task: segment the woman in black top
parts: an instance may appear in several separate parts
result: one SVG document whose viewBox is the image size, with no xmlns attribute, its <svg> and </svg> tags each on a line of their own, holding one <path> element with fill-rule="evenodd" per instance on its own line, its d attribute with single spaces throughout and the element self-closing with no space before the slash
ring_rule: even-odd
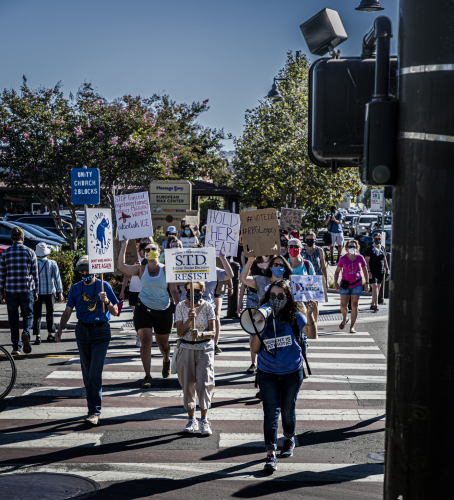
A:
<svg viewBox="0 0 454 500">
<path fill-rule="evenodd" d="M 366 252 L 365 258 L 369 274 L 369 278 L 372 288 L 372 301 L 370 309 L 378 311 L 378 298 L 380 287 L 383 281 L 385 270 L 388 274 L 389 270 L 386 258 L 386 253 L 385 249 L 381 244 L 381 239 L 382 237 L 380 233 L 375 233 L 373 236 L 373 243 L 368 248 Z"/>
</svg>

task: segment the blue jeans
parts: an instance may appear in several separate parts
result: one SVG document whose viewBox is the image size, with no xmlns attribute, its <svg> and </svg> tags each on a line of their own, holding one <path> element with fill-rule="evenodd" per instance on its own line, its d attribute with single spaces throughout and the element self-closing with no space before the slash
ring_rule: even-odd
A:
<svg viewBox="0 0 454 500">
<path fill-rule="evenodd" d="M 257 379 L 261 394 L 264 412 L 264 429 L 265 447 L 267 451 L 272 450 L 277 450 L 277 442 L 279 415 L 282 413 L 282 424 L 285 438 L 291 438 L 294 436 L 296 427 L 296 417 L 295 410 L 297 397 L 303 381 L 303 367 L 287 375 L 271 374 L 258 370 L 257 375 Z"/>
<path fill-rule="evenodd" d="M 87 327 L 78 322 L 76 326 L 75 334 L 79 352 L 84 385 L 86 389 L 86 393 L 88 410 L 89 415 L 100 415 L 102 407 L 102 375 L 104 363 L 111 336 L 111 332 L 109 323 L 99 327 Z"/>
<path fill-rule="evenodd" d="M 22 345 L 19 335 L 19 307 L 20 307 L 23 320 L 23 334 L 30 336 L 30 332 L 32 327 L 33 317 L 34 291 L 19 293 L 6 292 L 6 300 L 9 324 L 10 324 L 11 336 L 11 341 L 14 348 Z"/>
<path fill-rule="evenodd" d="M 352 295 L 356 295 L 361 296 L 363 291 L 363 286 L 361 285 L 357 285 L 359 286 L 354 286 L 356 287 L 346 289 L 340 288 L 340 295 L 345 295 L 349 296 Z"/>
</svg>

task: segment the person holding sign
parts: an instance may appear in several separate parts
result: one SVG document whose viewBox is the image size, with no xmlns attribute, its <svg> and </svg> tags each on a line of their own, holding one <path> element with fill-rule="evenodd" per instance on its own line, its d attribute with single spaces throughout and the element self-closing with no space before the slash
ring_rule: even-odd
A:
<svg viewBox="0 0 454 500">
<path fill-rule="evenodd" d="M 183 246 L 183 248 L 190 248 L 195 247 L 198 243 L 198 239 L 191 225 L 185 225 L 181 235 L 180 240 Z"/>
<path fill-rule="evenodd" d="M 102 407 L 102 375 L 104 363 L 111 337 L 111 331 L 109 323 L 111 315 L 118 316 L 118 301 L 109 283 L 104 282 L 104 291 L 101 291 L 101 280 L 97 279 L 95 275 L 89 272 L 89 258 L 87 254 L 79 259 L 74 270 L 80 273 L 81 281 L 73 285 L 70 290 L 65 310 L 61 318 L 59 327 L 55 335 L 55 342 L 61 342 L 62 332 L 71 316 L 74 307 L 75 307 L 78 321 L 75 332 L 76 339 L 80 357 L 81 367 L 87 400 L 88 412 L 86 423 L 93 426 L 98 425 Z"/>
<path fill-rule="evenodd" d="M 318 307 L 318 303 L 314 301 L 309 301 L 307 307 L 307 318 L 303 313 L 301 303 L 295 302 L 290 285 L 288 281 L 280 279 L 274 282 L 272 286 L 268 288 L 261 305 L 266 305 L 273 310 L 263 333 L 252 335 L 251 349 L 258 355 L 258 365 L 257 378 L 262 398 L 264 414 L 264 437 L 267 454 L 265 468 L 265 472 L 274 472 L 277 468 L 277 460 L 276 455 L 279 414 L 282 413 L 282 424 L 285 440 L 279 457 L 286 458 L 292 456 L 295 445 L 294 437 L 296 426 L 296 402 L 303 380 L 303 349 L 307 348 L 306 338 L 317 339 L 317 327 L 313 315 Z"/>
<path fill-rule="evenodd" d="M 159 246 L 155 243 L 148 243 L 143 250 L 147 265 L 125 265 L 125 252 L 128 240 L 123 240 L 118 260 L 118 269 L 131 276 L 138 276 L 141 280 L 141 288 L 134 314 L 134 325 L 141 342 L 140 354 L 145 374 L 141 387 L 148 388 L 152 386 L 151 367 L 151 350 L 154 330 L 156 341 L 163 357 L 162 377 L 167 379 L 170 375 L 170 346 L 168 341 L 173 322 L 173 308 L 167 290 L 168 285 L 176 305 L 181 300 L 175 283 L 167 284 L 165 273 L 165 265 L 159 264 Z"/>
<path fill-rule="evenodd" d="M 192 433 L 199 429 L 199 423 L 195 416 L 196 402 L 196 393 L 198 398 L 202 418 L 200 423 L 202 435 L 211 435 L 212 431 L 207 416 L 208 410 L 211 406 L 211 396 L 215 385 L 214 366 L 214 332 L 215 314 L 213 304 L 202 299 L 205 286 L 204 282 L 193 282 L 194 307 L 191 307 L 190 287 L 192 283 L 188 282 L 184 286 L 186 294 L 186 299 L 178 304 L 175 313 L 175 325 L 179 339 L 178 345 L 179 349 L 176 364 L 178 379 L 183 390 L 184 407 L 188 414 L 189 420 L 183 432 Z"/>
</svg>

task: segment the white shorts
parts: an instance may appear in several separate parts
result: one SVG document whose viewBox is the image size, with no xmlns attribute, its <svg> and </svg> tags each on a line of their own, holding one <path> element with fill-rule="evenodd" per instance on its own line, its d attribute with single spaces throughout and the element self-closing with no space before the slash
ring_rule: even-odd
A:
<svg viewBox="0 0 454 500">
<path fill-rule="evenodd" d="M 344 238 L 343 233 L 330 233 L 332 241 L 330 246 L 332 247 L 337 245 L 338 246 L 342 246 L 344 242 Z"/>
</svg>

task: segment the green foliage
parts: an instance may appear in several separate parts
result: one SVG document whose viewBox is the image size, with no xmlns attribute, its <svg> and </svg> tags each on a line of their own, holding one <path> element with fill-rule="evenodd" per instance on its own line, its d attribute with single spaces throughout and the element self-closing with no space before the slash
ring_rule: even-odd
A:
<svg viewBox="0 0 454 500">
<path fill-rule="evenodd" d="M 112 274 L 105 274 L 104 276 L 104 280 L 108 282 L 111 286 L 118 299 L 119 296 L 121 291 L 124 274 L 120 274 L 116 275 Z"/>
<path fill-rule="evenodd" d="M 308 119 L 308 79 L 309 63 L 305 56 L 294 56 L 289 51 L 285 67 L 280 72 L 278 76 L 288 80 L 279 82 L 279 89 L 284 98 L 282 102 L 261 101 L 256 108 L 246 111 L 244 133 L 241 138 L 235 138 L 236 154 L 233 166 L 235 170 L 234 185 L 243 195 L 243 205 L 261 208 L 272 207 L 279 211 L 281 207 L 300 208 L 307 212 L 303 215 L 302 229 L 317 229 L 323 226 L 323 221 L 332 204 L 338 205 L 346 194 L 351 193 L 355 195 L 360 192 L 358 173 L 356 169 L 341 169 L 334 175 L 329 170 L 317 167 L 311 164 L 307 151 Z"/>
<path fill-rule="evenodd" d="M 208 100 L 189 104 L 178 104 L 167 96 L 155 94 L 148 98 L 125 96 L 108 103 L 90 84 L 84 83 L 75 96 L 64 97 L 60 82 L 52 89 L 40 88 L 35 90 L 28 87 L 25 76 L 20 91 L 5 88 L 0 98 L 0 138 L 5 146 L 0 157 L 0 180 L 13 189 L 32 187 L 37 198 L 50 209 L 60 233 L 75 250 L 83 228 L 76 228 L 76 206 L 71 203 L 70 180 L 71 169 L 84 166 L 100 169 L 101 185 L 101 206 L 113 207 L 112 187 L 116 186 L 116 194 L 138 190 L 148 189 L 150 180 L 180 179 L 191 180 L 206 176 L 214 180 L 224 177 L 227 170 L 224 159 L 221 155 L 223 132 L 204 128 L 196 121 L 199 114 L 208 111 Z M 60 204 L 69 209 L 72 219 L 72 230 L 64 229 L 60 214 Z"/>
<path fill-rule="evenodd" d="M 199 203 L 200 218 L 200 222 L 205 221 L 207 217 L 207 213 L 209 209 L 214 210 L 224 210 L 224 199 L 220 197 L 211 197 Z"/>
<path fill-rule="evenodd" d="M 49 255 L 49 259 L 56 261 L 59 268 L 63 286 L 63 293 L 66 298 L 73 283 L 74 274 L 73 270 L 74 266 L 74 259 L 70 253 L 60 253 L 58 254 L 53 252 L 53 253 Z"/>
</svg>

